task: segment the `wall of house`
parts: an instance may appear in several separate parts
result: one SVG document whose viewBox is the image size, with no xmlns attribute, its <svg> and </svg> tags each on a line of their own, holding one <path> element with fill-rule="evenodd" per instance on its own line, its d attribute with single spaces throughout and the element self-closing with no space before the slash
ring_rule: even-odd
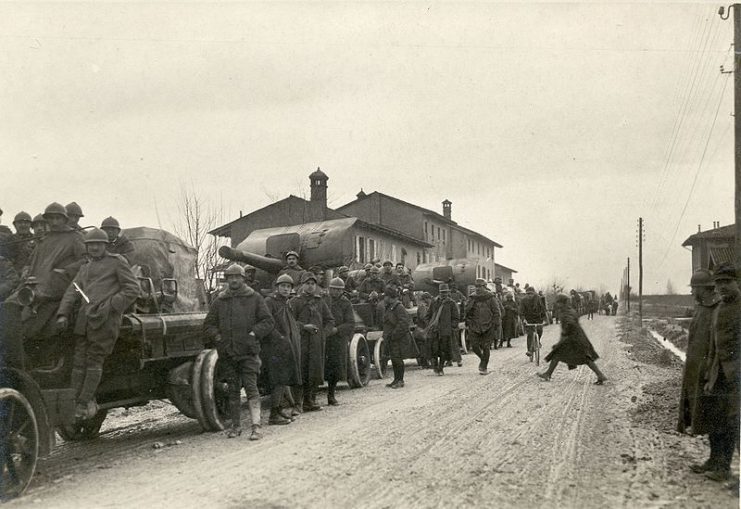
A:
<svg viewBox="0 0 741 509">
<path fill-rule="evenodd" d="M 389 259 L 393 263 L 403 262 L 409 269 L 414 269 L 422 259 L 424 248 L 381 233 L 360 227 L 356 227 L 353 232 L 354 238 L 353 255 L 354 259 L 353 268 L 359 268 L 377 258 L 383 262 Z"/>
<path fill-rule="evenodd" d="M 346 215 L 358 218 L 370 224 L 382 225 L 422 240 L 422 212 L 415 207 L 378 195 L 374 195 L 365 199 L 354 202 L 345 207 L 341 207 L 341 212 Z"/>
</svg>

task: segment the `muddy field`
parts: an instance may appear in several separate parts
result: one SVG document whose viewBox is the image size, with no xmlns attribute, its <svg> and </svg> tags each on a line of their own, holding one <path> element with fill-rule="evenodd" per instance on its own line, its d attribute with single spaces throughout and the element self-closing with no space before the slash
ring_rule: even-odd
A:
<svg viewBox="0 0 741 509">
<path fill-rule="evenodd" d="M 674 430 L 681 364 L 627 318 L 598 316 L 581 322 L 601 356 L 599 363 L 609 380 L 603 387 L 591 384 L 596 378 L 585 366 L 570 372 L 562 364 L 548 383 L 535 377 L 536 367 L 526 359 L 523 338 L 513 341 L 513 348 L 492 352 L 491 376 L 478 376 L 474 355 L 464 356 L 464 367 L 447 368 L 444 378 L 409 365 L 406 388 L 394 391 L 375 379 L 368 388 L 339 392 L 340 406 L 305 415 L 289 426 L 265 427 L 265 439 L 251 443 L 246 436 L 230 441 L 220 434 L 201 433 L 197 423 L 179 415 L 168 403 L 158 402 L 143 408 L 117 412 L 106 422 L 102 436 L 93 442 L 61 444 L 50 459 L 42 461 L 29 493 L 7 507 L 369 507 L 588 507 L 738 507 L 738 497 L 686 469 L 689 463 L 703 460 L 708 448 L 702 439 L 678 435 Z M 547 328 L 543 342 L 545 352 L 558 339 L 556 325 Z"/>
</svg>

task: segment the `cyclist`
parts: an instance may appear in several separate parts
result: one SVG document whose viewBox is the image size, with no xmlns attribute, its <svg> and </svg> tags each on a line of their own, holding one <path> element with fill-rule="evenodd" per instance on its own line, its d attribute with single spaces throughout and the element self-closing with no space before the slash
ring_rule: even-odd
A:
<svg viewBox="0 0 741 509">
<path fill-rule="evenodd" d="M 523 321 L 529 323 L 525 327 L 527 335 L 527 350 L 526 355 L 531 358 L 535 347 L 534 342 L 534 333 L 537 329 L 538 336 L 542 338 L 543 328 L 541 324 L 546 322 L 546 310 L 539 296 L 535 291 L 535 287 L 528 286 L 526 294 L 522 299 L 520 303 L 520 315 Z"/>
</svg>

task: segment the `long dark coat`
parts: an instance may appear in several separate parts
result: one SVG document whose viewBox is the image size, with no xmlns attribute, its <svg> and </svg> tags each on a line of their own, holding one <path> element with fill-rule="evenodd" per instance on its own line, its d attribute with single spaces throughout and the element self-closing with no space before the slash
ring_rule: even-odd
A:
<svg viewBox="0 0 741 509">
<path fill-rule="evenodd" d="M 90 341 L 108 346 L 109 354 L 119 334 L 123 313 L 136 299 L 140 290 L 138 282 L 125 258 L 119 255 L 106 253 L 101 259 L 92 259 L 83 265 L 73 280 L 82 290 L 89 299 L 90 303 L 85 301 L 71 283 L 63 296 L 57 315 L 71 318 L 74 309 L 79 305 L 79 310 L 75 321 L 74 334 L 87 336 Z"/>
<path fill-rule="evenodd" d="M 703 390 L 706 377 L 707 363 L 706 358 L 710 348 L 712 321 L 713 314 L 718 302 L 713 302 L 708 304 L 698 303 L 695 308 L 694 315 L 689 327 L 687 354 L 684 369 L 679 407 L 678 432 L 683 433 L 691 426 L 692 434 L 707 434 L 707 413 L 704 407 L 708 401 Z"/>
<path fill-rule="evenodd" d="M 301 336 L 299 327 L 289 308 L 288 299 L 277 293 L 266 298 L 265 302 L 273 317 L 275 325 L 271 332 L 261 340 L 261 355 L 262 365 L 267 375 L 271 388 L 277 385 L 302 385 L 301 368 Z"/>
<path fill-rule="evenodd" d="M 327 331 L 334 326 L 334 320 L 330 311 L 323 299 L 316 295 L 302 293 L 290 301 L 289 305 L 300 329 L 301 339 L 301 350 L 302 378 L 304 385 L 322 385 L 324 378 L 325 344 Z M 305 324 L 312 324 L 318 327 L 320 331 L 315 335 L 303 329 Z"/>
<path fill-rule="evenodd" d="M 578 365 L 587 364 L 588 362 L 597 360 L 599 357 L 585 333 L 578 322 L 578 317 L 576 312 L 573 308 L 564 306 L 561 312 L 561 337 L 558 343 L 554 345 L 552 350 L 545 358 L 546 361 L 556 360 L 566 363 L 569 369 L 575 369 Z"/>
<path fill-rule="evenodd" d="M 508 340 L 517 337 L 516 329 L 519 312 L 517 303 L 513 300 L 505 300 L 503 305 L 504 309 L 504 313 L 502 322 L 503 330 L 503 339 Z"/>
<path fill-rule="evenodd" d="M 741 339 L 741 297 L 737 295 L 728 300 L 722 300 L 716 308 L 713 315 L 710 348 L 708 355 L 709 369 L 707 373 L 707 382 L 710 392 L 707 406 L 709 423 L 708 432 L 724 432 L 738 426 L 740 397 L 739 388 L 741 373 L 739 350 Z"/>
<path fill-rule="evenodd" d="M 428 312 L 426 319 L 429 324 L 442 306 L 442 311 L 438 323 L 438 334 L 431 335 L 427 339 L 432 357 L 440 357 L 444 360 L 450 360 L 451 357 L 452 343 L 458 325 L 459 319 L 458 305 L 449 297 L 443 298 L 439 296 L 433 300 Z"/>
<path fill-rule="evenodd" d="M 257 293 L 245 284 L 240 290 L 234 291 L 227 287 L 213 302 L 204 321 L 204 329 L 207 335 L 213 338 L 220 334 L 222 339 L 215 344 L 219 355 L 238 360 L 259 356 L 260 340 L 274 328 L 274 320 L 262 296 Z"/>
<path fill-rule="evenodd" d="M 355 320 L 351 302 L 343 295 L 337 298 L 330 297 L 330 310 L 335 322 L 337 333 L 326 338 L 326 357 L 325 374 L 326 380 L 335 382 L 347 380 L 347 371 L 348 347 L 353 335 L 355 328 Z"/>
<path fill-rule="evenodd" d="M 383 315 L 383 338 L 387 342 L 389 355 L 391 359 L 400 359 L 417 357 L 414 341 L 410 332 L 411 318 L 403 304 L 398 299 L 390 303 L 386 303 Z"/>
</svg>

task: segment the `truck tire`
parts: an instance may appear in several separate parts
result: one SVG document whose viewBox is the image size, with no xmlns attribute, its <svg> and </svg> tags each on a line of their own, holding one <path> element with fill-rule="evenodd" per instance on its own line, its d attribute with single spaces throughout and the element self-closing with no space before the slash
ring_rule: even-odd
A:
<svg viewBox="0 0 741 509">
<path fill-rule="evenodd" d="M 21 495 L 27 487 L 35 472 L 39 451 L 39 440 L 37 419 L 30 403 L 20 392 L 10 388 L 0 388 L 0 454 L 0 500 L 7 500 Z"/>
<path fill-rule="evenodd" d="M 371 373 L 370 364 L 370 351 L 367 340 L 362 334 L 356 333 L 349 344 L 348 383 L 351 388 L 359 388 L 365 386 L 369 383 Z"/>
</svg>

